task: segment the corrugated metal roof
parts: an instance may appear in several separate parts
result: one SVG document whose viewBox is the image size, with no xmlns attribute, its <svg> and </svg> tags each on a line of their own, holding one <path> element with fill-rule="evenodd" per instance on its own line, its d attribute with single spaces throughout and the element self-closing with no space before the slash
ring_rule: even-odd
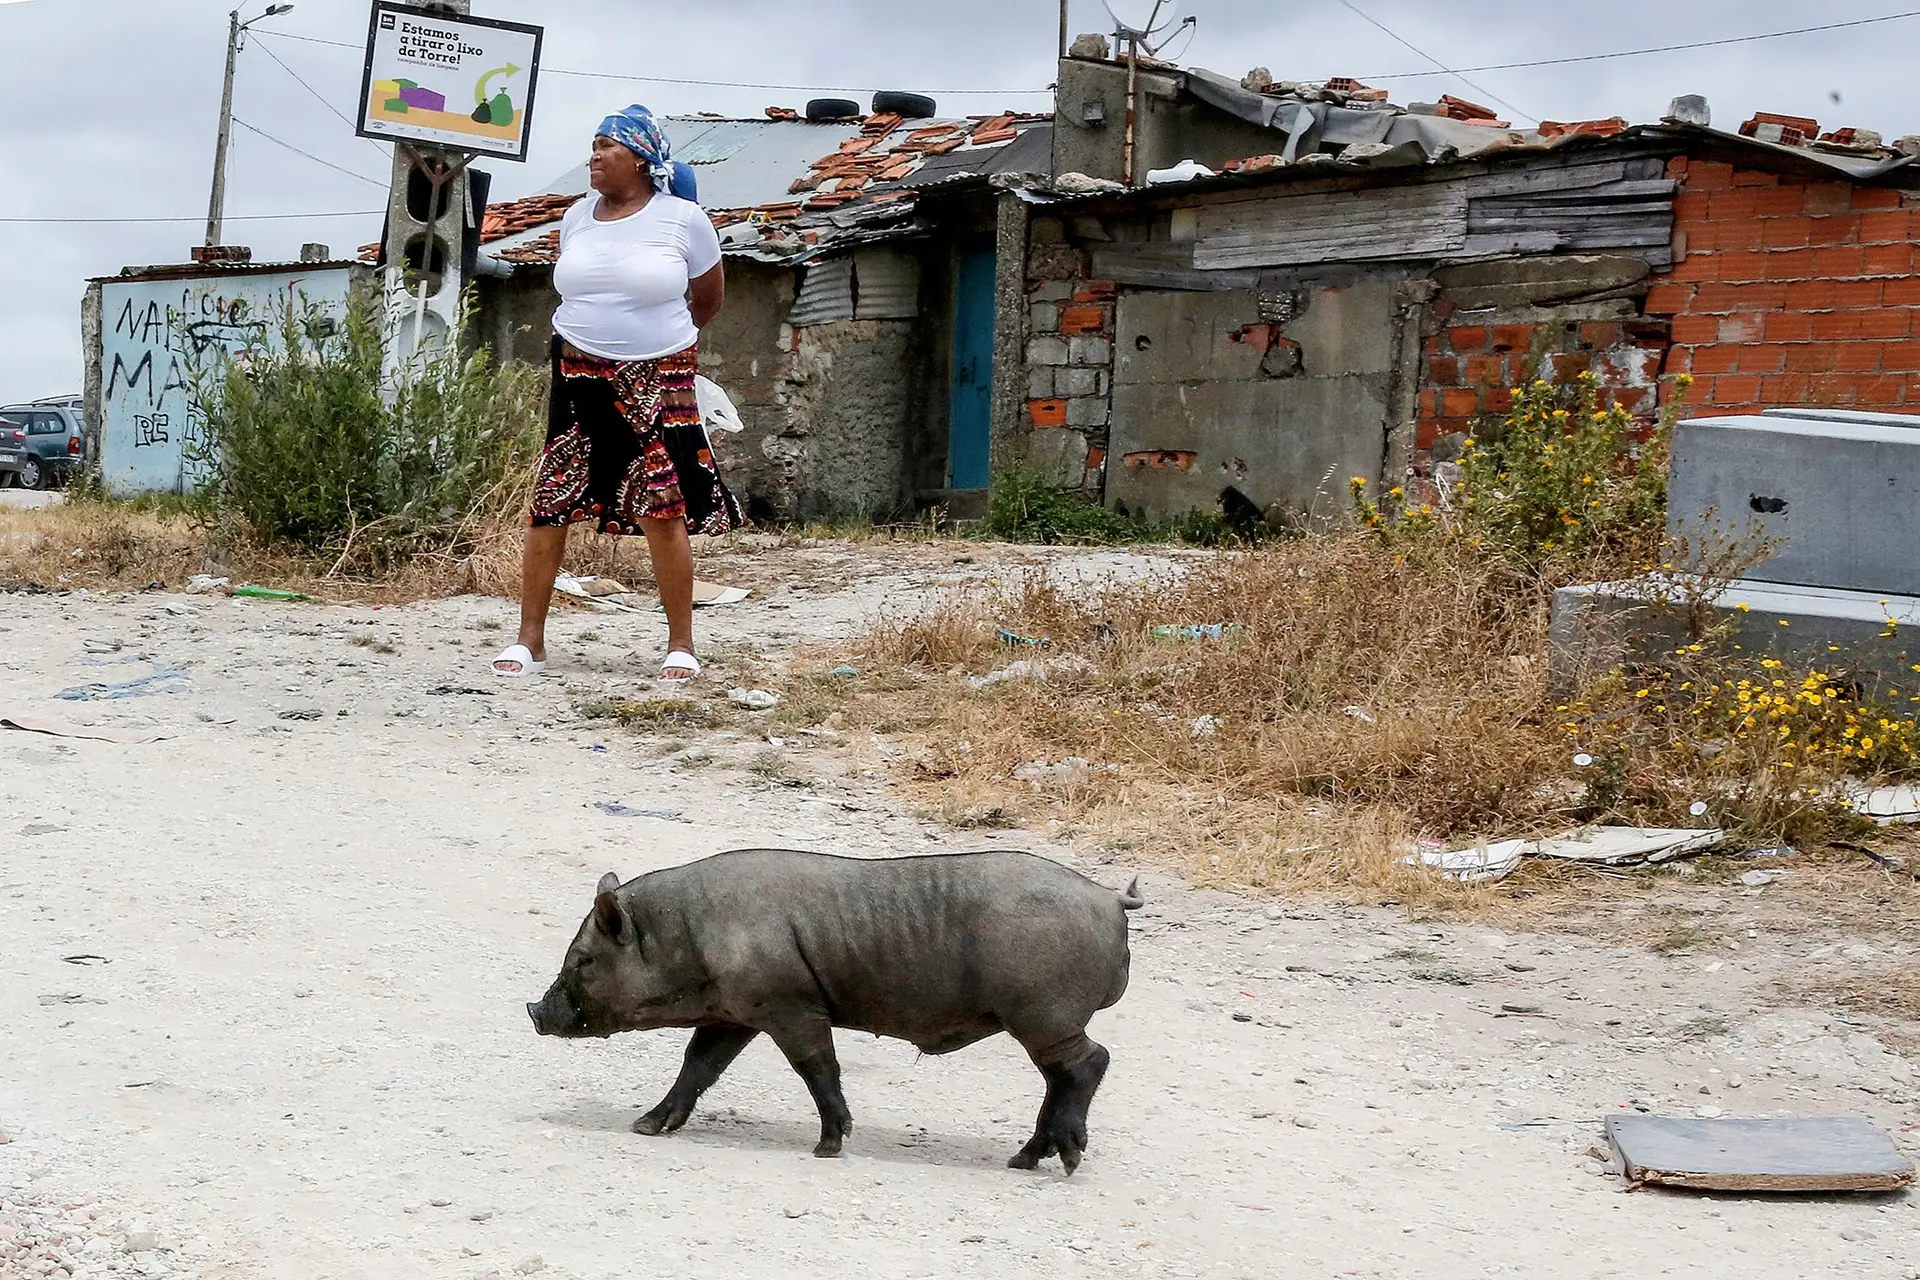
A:
<svg viewBox="0 0 1920 1280">
<path fill-rule="evenodd" d="M 840 257 L 809 266 L 788 317 L 789 323 L 798 328 L 853 318 L 853 257 Z"/>
<path fill-rule="evenodd" d="M 822 156 L 835 152 L 844 141 L 860 136 L 860 122 L 824 124 L 767 120 L 725 120 L 673 117 L 664 122 L 676 158 L 696 168 L 701 206 L 710 209 L 741 209 L 756 208 L 793 199 L 790 188 Z M 553 193 L 581 192 L 590 189 L 584 162 L 546 189 Z"/>
<path fill-rule="evenodd" d="M 912 254 L 885 247 L 871 247 L 858 250 L 853 254 L 854 293 L 854 316 L 858 319 L 910 319 L 919 315 L 919 262 Z"/>
</svg>

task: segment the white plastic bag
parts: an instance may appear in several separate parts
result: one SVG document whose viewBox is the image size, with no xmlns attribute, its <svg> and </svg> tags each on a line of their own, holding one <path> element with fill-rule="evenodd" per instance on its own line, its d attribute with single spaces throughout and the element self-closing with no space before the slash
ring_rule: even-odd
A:
<svg viewBox="0 0 1920 1280">
<path fill-rule="evenodd" d="M 744 425 L 728 396 L 718 385 L 703 376 L 696 375 L 695 386 L 698 407 L 703 425 L 709 429 L 737 433 L 743 430 Z"/>
</svg>

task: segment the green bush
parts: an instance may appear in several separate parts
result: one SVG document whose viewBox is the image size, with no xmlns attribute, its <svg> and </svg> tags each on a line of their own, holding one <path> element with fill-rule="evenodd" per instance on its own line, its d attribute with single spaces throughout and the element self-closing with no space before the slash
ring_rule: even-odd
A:
<svg viewBox="0 0 1920 1280">
<path fill-rule="evenodd" d="M 528 366 L 495 367 L 484 350 L 467 353 L 456 339 L 413 359 L 392 386 L 383 381 L 382 303 L 376 294 L 355 289 L 342 317 L 304 299 L 284 303 L 276 319 L 280 349 L 244 362 L 221 353 L 196 372 L 196 400 L 205 428 L 194 460 L 206 469 L 202 492 L 220 518 L 237 520 L 266 540 L 379 568 L 416 550 L 456 549 L 490 517 L 524 504 L 526 480 L 542 439 L 541 370 Z"/>
</svg>

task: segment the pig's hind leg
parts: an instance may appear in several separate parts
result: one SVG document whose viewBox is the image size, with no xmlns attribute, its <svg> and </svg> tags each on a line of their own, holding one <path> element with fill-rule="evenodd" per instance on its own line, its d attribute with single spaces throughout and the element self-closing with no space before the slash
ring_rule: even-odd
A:
<svg viewBox="0 0 1920 1280">
<path fill-rule="evenodd" d="M 841 1154 L 843 1138 L 852 1128 L 852 1119 L 841 1089 L 840 1070 L 833 1044 L 831 1022 L 822 1015 L 770 1029 L 769 1033 L 808 1088 L 815 1102 L 821 1118 L 821 1138 L 812 1153 L 818 1157 L 834 1157 Z"/>
<path fill-rule="evenodd" d="M 1035 1133 L 1022 1150 L 1008 1160 L 1009 1168 L 1031 1170 L 1042 1160 L 1057 1154 L 1068 1176 L 1076 1170 L 1088 1143 L 1087 1120 L 1091 1102 L 1111 1060 L 1108 1051 L 1079 1030 L 1066 1037 L 1026 1036 L 1014 1033 L 1046 1080 L 1046 1093 L 1037 1119 Z"/>
<path fill-rule="evenodd" d="M 649 1136 L 673 1132 L 685 1124 L 702 1094 L 715 1083 L 731 1063 L 759 1033 L 756 1029 L 733 1024 L 716 1024 L 698 1028 L 690 1039 L 679 1075 L 667 1094 L 657 1106 L 634 1122 L 632 1131 Z"/>
</svg>

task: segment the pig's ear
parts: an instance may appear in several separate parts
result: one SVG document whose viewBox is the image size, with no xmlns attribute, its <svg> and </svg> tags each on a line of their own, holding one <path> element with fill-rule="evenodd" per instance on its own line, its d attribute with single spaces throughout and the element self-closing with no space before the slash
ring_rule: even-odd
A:
<svg viewBox="0 0 1920 1280">
<path fill-rule="evenodd" d="M 615 893 L 603 890 L 596 897 L 593 914 L 596 927 L 607 938 L 617 943 L 626 941 L 632 928 L 624 909 Z"/>
<path fill-rule="evenodd" d="M 600 879 L 595 893 L 600 894 L 609 893 L 617 890 L 622 882 L 616 873 L 608 872 Z"/>
</svg>

